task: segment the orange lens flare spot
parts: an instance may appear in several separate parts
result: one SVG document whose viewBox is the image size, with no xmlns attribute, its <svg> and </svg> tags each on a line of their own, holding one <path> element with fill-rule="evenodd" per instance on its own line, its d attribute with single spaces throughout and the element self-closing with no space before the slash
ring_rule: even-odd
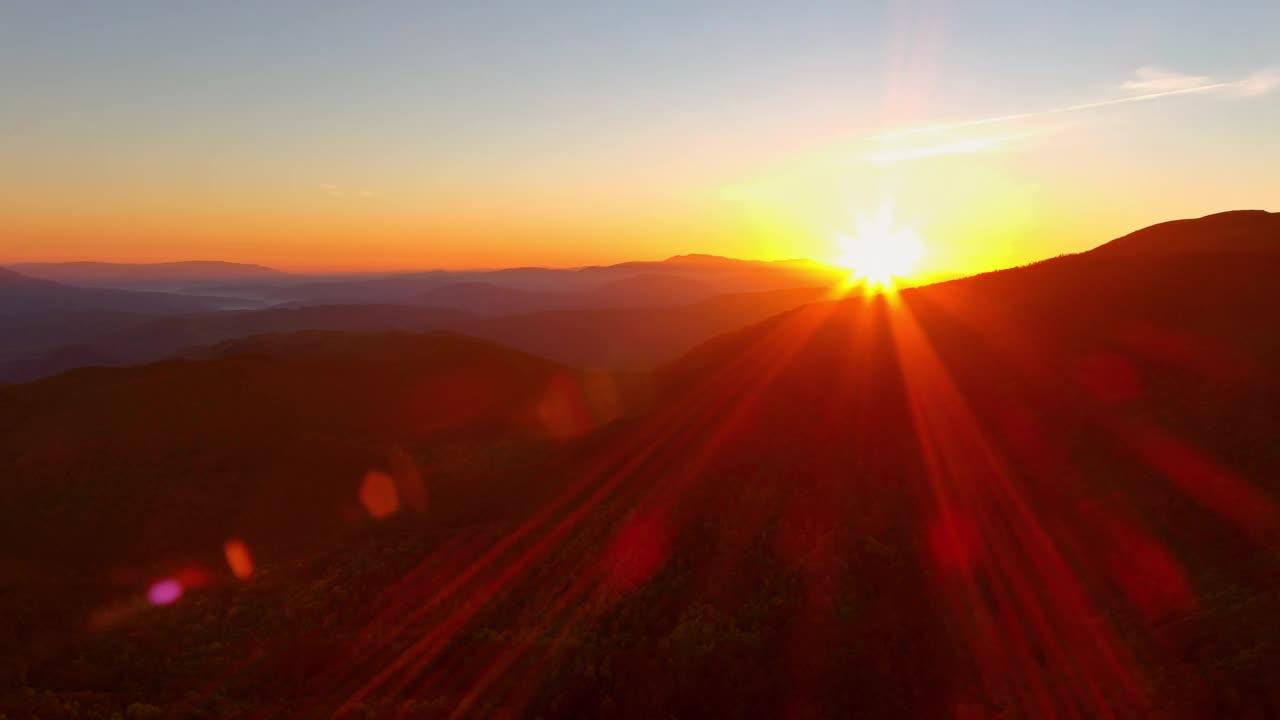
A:
<svg viewBox="0 0 1280 720">
<path fill-rule="evenodd" d="M 252 557 L 247 546 L 240 539 L 230 539 L 224 543 L 224 556 L 228 566 L 235 577 L 241 580 L 248 580 L 254 572 L 254 565 Z"/>
<path fill-rule="evenodd" d="M 374 518 L 381 519 L 389 516 L 398 511 L 400 502 L 395 480 L 385 472 L 373 470 L 365 474 L 358 493 L 359 500 L 369 515 Z"/>
</svg>

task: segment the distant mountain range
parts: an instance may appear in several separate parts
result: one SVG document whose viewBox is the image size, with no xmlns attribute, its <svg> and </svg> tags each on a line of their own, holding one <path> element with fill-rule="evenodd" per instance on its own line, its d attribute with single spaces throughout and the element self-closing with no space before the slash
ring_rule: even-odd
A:
<svg viewBox="0 0 1280 720">
<path fill-rule="evenodd" d="M 126 289 L 179 287 L 189 285 L 241 281 L 281 279 L 287 275 L 281 271 L 258 265 L 213 261 L 187 261 L 181 262 L 138 264 L 95 262 L 22 263 L 9 266 L 11 270 L 27 276 L 87 287 L 108 287 Z"/>
<path fill-rule="evenodd" d="M 207 295 L 196 295 L 82 287 L 26 276 L 8 269 L 0 268 L 0 313 L 11 316 L 49 311 L 107 311 L 159 315 L 211 311 L 252 305 L 240 299 Z"/>
<path fill-rule="evenodd" d="M 572 269 L 514 268 L 486 271 L 428 271 L 361 278 L 292 280 L 284 283 L 238 283 L 207 288 L 211 292 L 283 303 L 329 304 L 342 303 L 426 304 L 508 315 L 515 304 L 525 302 L 522 311 L 681 304 L 719 294 L 834 285 L 845 278 L 847 271 L 807 261 L 759 262 L 700 255 L 675 257 L 659 262 L 632 262 Z"/>
<path fill-rule="evenodd" d="M 168 292 L 76 287 L 0 269 L 0 298 L 8 301 L 0 312 L 0 382 L 34 379 L 76 367 L 127 364 L 157 360 L 190 347 L 259 333 L 304 330 L 454 329 L 503 342 L 579 366 L 644 367 L 670 359 L 707 337 L 823 296 L 826 288 L 841 281 L 842 273 L 818 264 L 796 261 L 764 263 L 705 256 L 681 256 L 668 260 L 566 270 L 531 268 L 468 272 L 439 271 L 358 278 L 328 279 L 284 275 L 261 268 L 220 263 L 180 263 L 158 266 L 105 266 L 76 263 L 49 274 L 136 286 L 158 283 L 176 290 Z M 250 279 L 228 284 L 237 272 Z"/>
<path fill-rule="evenodd" d="M 829 297 L 829 288 L 803 288 L 788 290 L 720 296 L 685 306 L 551 311 L 501 317 L 485 317 L 449 308 L 387 305 L 318 305 L 152 318 L 133 315 L 105 316 L 94 314 L 43 316 L 22 323 L 0 319 L 0 331 L 12 338 L 10 355 L 0 355 L 0 381 L 25 381 L 80 367 L 129 365 L 157 361 L 187 350 L 252 335 L 310 330 L 359 331 L 401 330 L 406 331 L 455 330 L 583 368 L 645 369 L 673 358 L 705 339 L 811 301 Z M 74 338 L 70 344 L 52 346 L 38 344 L 49 337 Z"/>
</svg>

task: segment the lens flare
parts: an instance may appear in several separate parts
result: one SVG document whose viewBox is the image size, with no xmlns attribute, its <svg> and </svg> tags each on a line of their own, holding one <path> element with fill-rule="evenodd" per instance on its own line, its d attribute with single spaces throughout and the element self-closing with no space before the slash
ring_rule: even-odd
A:
<svg viewBox="0 0 1280 720">
<path fill-rule="evenodd" d="M 358 497 L 360 502 L 371 517 L 377 519 L 386 518 L 398 511 L 400 502 L 394 479 L 387 473 L 375 470 L 371 470 L 365 475 L 358 493 Z"/>
<path fill-rule="evenodd" d="M 246 580 L 252 576 L 254 569 L 253 560 L 248 548 L 243 541 L 234 538 L 224 542 L 224 556 L 230 570 L 239 580 Z"/>
<path fill-rule="evenodd" d="M 163 606 L 171 604 L 180 599 L 183 593 L 183 585 L 173 578 L 164 578 L 153 583 L 149 588 L 147 594 L 148 602 L 156 606 Z"/>
</svg>

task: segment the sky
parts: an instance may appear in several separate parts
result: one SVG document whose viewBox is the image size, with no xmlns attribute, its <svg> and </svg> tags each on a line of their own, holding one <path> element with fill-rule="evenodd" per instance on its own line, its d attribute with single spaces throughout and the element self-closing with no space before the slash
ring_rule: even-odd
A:
<svg viewBox="0 0 1280 720">
<path fill-rule="evenodd" d="M 701 252 L 748 258 L 832 258 L 860 217 L 890 209 L 895 223 L 913 229 L 927 247 L 921 273 L 969 273 L 1082 250 L 1153 222 L 1239 208 L 1280 209 L 1280 2 L 918 0 L 908 2 L 505 0 L 454 2 L 77 2 L 0 1 L 0 262 L 74 260 L 137 262 L 208 259 L 261 263 L 292 270 L 367 270 L 593 264 Z"/>
</svg>

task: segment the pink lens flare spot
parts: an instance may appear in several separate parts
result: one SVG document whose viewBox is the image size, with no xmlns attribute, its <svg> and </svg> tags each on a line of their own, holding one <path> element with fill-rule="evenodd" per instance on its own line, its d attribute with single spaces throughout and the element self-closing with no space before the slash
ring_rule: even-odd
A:
<svg viewBox="0 0 1280 720">
<path fill-rule="evenodd" d="M 171 578 L 165 578 L 152 584 L 148 590 L 147 595 L 148 600 L 152 605 L 159 606 L 163 606 L 171 604 L 179 599 L 183 593 L 183 587 L 178 581 Z"/>
</svg>

